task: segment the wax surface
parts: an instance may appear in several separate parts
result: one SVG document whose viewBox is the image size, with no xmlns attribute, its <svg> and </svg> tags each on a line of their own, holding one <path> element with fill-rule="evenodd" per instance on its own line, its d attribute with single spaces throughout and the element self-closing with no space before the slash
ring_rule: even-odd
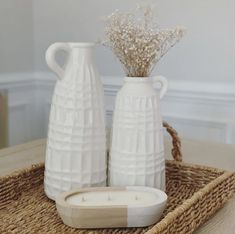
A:
<svg viewBox="0 0 235 234">
<path fill-rule="evenodd" d="M 158 195 L 150 192 L 134 191 L 129 191 L 125 190 L 127 191 L 103 191 L 89 192 L 81 193 L 70 196 L 66 199 L 67 203 L 72 205 L 87 206 L 101 206 L 120 205 L 146 205 L 155 203 L 158 199 Z"/>
</svg>

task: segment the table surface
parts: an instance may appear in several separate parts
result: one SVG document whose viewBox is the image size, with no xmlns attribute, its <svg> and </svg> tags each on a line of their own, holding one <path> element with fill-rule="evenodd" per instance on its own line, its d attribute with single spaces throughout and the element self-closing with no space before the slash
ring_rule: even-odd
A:
<svg viewBox="0 0 235 234">
<path fill-rule="evenodd" d="M 230 145 L 185 139 L 182 142 L 183 158 L 184 162 L 205 165 L 214 167 L 221 168 L 232 171 L 235 171 L 235 145 Z M 38 162 L 43 162 L 45 157 L 46 139 L 41 139 L 35 141 L 20 145 L 15 146 L 8 148 L 0 150 L 0 176 L 8 174 L 16 170 L 24 168 Z M 235 234 L 235 196 L 220 210 L 207 222 L 198 229 L 195 233 L 198 234 Z M 169 159 L 171 158 L 171 142 L 167 137 L 165 140 L 165 146 L 166 158 Z"/>
</svg>

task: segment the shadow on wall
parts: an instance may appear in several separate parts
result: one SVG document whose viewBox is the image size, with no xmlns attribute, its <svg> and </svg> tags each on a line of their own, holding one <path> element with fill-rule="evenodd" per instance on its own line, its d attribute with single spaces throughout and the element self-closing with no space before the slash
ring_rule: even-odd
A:
<svg viewBox="0 0 235 234">
<path fill-rule="evenodd" d="M 0 91 L 0 149 L 6 147 L 8 144 L 8 104 L 7 91 L 5 90 Z"/>
</svg>

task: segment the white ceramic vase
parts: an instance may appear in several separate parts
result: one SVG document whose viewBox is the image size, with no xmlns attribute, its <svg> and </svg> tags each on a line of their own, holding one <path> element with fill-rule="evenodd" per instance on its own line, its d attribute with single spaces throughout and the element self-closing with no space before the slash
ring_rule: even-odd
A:
<svg viewBox="0 0 235 234">
<path fill-rule="evenodd" d="M 162 119 L 160 113 L 160 98 L 162 98 L 167 90 L 167 80 L 163 77 L 160 76 L 156 77 L 146 77 L 142 78 L 136 77 L 126 77 L 124 80 L 124 84 L 120 91 L 117 94 L 113 120 L 112 137 L 109 164 L 109 184 L 112 186 L 146 186 L 158 188 L 164 190 L 165 188 L 165 164 L 163 138 L 163 132 Z M 154 83 L 161 83 L 161 88 L 160 93 L 154 89 Z"/>
<path fill-rule="evenodd" d="M 103 87 L 93 59 L 94 43 L 55 43 L 49 47 L 46 53 L 46 60 L 49 67 L 57 74 L 59 79 L 56 84 L 52 101 L 49 124 L 46 154 L 44 187 L 47 196 L 54 200 L 62 192 L 77 188 L 95 186 L 106 186 L 106 147 L 105 120 L 103 98 Z M 55 60 L 55 53 L 60 50 L 65 50 L 68 54 L 68 59 L 64 69 L 57 64 Z"/>
</svg>

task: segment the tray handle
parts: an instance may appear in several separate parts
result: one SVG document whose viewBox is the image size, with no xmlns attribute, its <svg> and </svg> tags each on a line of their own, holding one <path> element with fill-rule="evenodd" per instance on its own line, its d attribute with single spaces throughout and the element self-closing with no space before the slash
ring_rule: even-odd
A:
<svg viewBox="0 0 235 234">
<path fill-rule="evenodd" d="M 173 157 L 175 161 L 180 162 L 182 162 L 182 156 L 181 145 L 181 141 L 176 130 L 170 125 L 167 122 L 163 121 L 163 125 L 166 129 L 167 133 L 168 132 L 172 139 L 172 143 L 173 147 L 171 151 Z"/>
</svg>

